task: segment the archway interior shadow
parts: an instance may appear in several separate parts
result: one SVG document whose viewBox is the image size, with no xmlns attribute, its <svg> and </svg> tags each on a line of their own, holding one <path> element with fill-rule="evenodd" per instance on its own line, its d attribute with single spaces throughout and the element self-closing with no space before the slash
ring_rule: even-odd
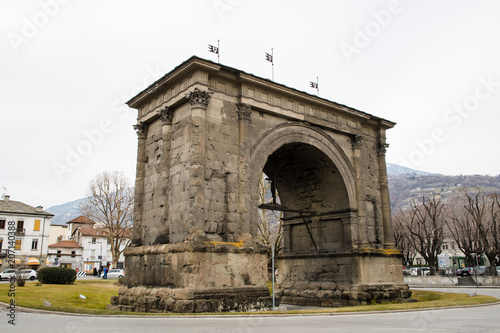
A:
<svg viewBox="0 0 500 333">
<path fill-rule="evenodd" d="M 285 228 L 285 253 L 314 253 L 343 248 L 342 230 L 340 221 L 327 223 L 325 219 L 329 215 L 345 211 L 349 209 L 347 190 L 341 176 L 333 162 L 320 150 L 312 146 L 301 143 L 291 143 L 282 146 L 269 156 L 263 170 L 272 183 L 271 191 L 279 192 L 280 203 L 274 200 L 277 196 L 273 195 L 273 202 L 260 207 L 283 211 L 283 220 Z"/>
</svg>

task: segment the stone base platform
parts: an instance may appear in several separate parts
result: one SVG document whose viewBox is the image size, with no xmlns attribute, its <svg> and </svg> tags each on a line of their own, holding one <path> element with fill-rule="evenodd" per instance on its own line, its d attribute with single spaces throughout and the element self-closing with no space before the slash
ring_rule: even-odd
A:
<svg viewBox="0 0 500 333">
<path fill-rule="evenodd" d="M 201 290 L 162 288 L 152 288 L 140 287 L 132 288 L 122 287 L 119 292 L 119 296 L 112 296 L 111 303 L 107 307 L 108 310 L 138 312 L 149 312 L 158 313 L 165 312 L 188 313 L 215 312 L 228 312 L 232 311 L 241 312 L 267 310 L 272 308 L 272 298 L 267 287 L 262 288 L 256 287 L 249 287 Z"/>
<path fill-rule="evenodd" d="M 406 302 L 410 301 L 411 292 L 406 284 L 396 285 L 375 285 L 355 286 L 351 289 L 344 290 L 336 288 L 335 283 L 331 282 L 313 282 L 309 283 L 291 283 L 282 285 L 280 291 L 281 299 L 281 303 L 308 306 L 337 307 L 347 306 L 368 305 L 373 303 L 396 302 Z"/>
<path fill-rule="evenodd" d="M 278 286 L 281 303 L 308 306 L 320 306 L 331 307 L 365 305 L 373 303 L 392 302 L 403 302 L 410 301 L 411 292 L 408 285 L 404 283 L 403 279 L 400 255 L 397 250 L 377 249 L 363 249 L 342 252 L 310 254 L 288 254 L 280 256 L 278 263 L 280 275 L 277 280 L 281 282 Z"/>
<path fill-rule="evenodd" d="M 238 311 L 254 311 L 272 308 L 272 298 L 267 287 L 267 248 L 252 242 L 219 242 L 198 239 L 181 243 L 130 247 L 125 252 L 125 271 L 124 286 L 120 288 L 118 296 L 113 296 L 107 308 L 113 310 L 139 312 L 176 312 L 180 313 Z"/>
</svg>

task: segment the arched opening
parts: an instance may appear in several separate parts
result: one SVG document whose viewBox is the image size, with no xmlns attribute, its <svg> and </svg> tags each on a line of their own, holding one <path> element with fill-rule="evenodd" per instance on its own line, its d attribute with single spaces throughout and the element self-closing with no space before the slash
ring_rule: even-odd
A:
<svg viewBox="0 0 500 333">
<path fill-rule="evenodd" d="M 263 171 L 270 181 L 270 196 L 272 200 L 260 205 L 260 209 L 265 209 L 282 212 L 283 228 L 285 244 L 283 253 L 313 253 L 338 250 L 344 248 L 344 241 L 341 218 L 333 216 L 347 212 L 350 208 L 346 186 L 338 169 L 328 156 L 316 147 L 308 144 L 295 142 L 282 145 L 269 156 L 264 166 Z M 279 201 L 277 194 L 279 190 Z"/>
<path fill-rule="evenodd" d="M 291 143 L 282 146 L 269 157 L 264 167 L 264 173 L 268 175 L 280 193 L 281 202 L 284 207 L 305 212 L 313 212 L 318 214 L 347 209 L 349 205 L 345 184 L 337 168 L 325 154 L 317 148 L 310 145 L 299 143 Z M 285 217 L 293 216 L 297 213 L 285 211 Z"/>
</svg>

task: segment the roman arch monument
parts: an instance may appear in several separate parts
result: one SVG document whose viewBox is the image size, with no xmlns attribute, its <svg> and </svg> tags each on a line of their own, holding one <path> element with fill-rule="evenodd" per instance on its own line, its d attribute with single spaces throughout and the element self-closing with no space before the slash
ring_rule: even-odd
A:
<svg viewBox="0 0 500 333">
<path fill-rule="evenodd" d="M 408 299 L 410 292 L 403 280 L 400 256 L 393 241 L 385 158 L 386 148 L 386 132 L 394 123 L 358 110 L 216 63 L 193 56 L 126 103 L 139 111 L 137 123 L 138 146 L 133 240 L 126 252 L 126 269 L 124 285 L 107 308 L 125 311 L 176 312 L 248 311 L 272 307 L 272 301 L 266 283 L 268 279 L 267 248 L 257 242 L 258 208 L 283 211 L 285 249 L 279 259 L 278 293 L 282 303 L 323 306 L 358 305 L 372 302 Z M 279 193 L 279 201 L 259 203 L 258 183 L 264 172 L 270 180 L 274 192 Z"/>
</svg>

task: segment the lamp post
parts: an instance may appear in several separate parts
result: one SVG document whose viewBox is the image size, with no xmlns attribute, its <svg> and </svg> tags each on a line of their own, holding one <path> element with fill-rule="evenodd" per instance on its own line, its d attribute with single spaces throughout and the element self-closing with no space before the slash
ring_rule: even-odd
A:
<svg viewBox="0 0 500 333">
<path fill-rule="evenodd" d="M 275 274 L 274 255 L 274 244 L 271 244 L 272 260 L 272 293 L 273 307 L 273 311 L 275 311 Z"/>
<path fill-rule="evenodd" d="M 99 257 L 100 263 L 100 268 L 102 265 L 102 242 L 100 241 L 95 242 L 99 244 L 100 244 L 100 253 Z"/>
</svg>

